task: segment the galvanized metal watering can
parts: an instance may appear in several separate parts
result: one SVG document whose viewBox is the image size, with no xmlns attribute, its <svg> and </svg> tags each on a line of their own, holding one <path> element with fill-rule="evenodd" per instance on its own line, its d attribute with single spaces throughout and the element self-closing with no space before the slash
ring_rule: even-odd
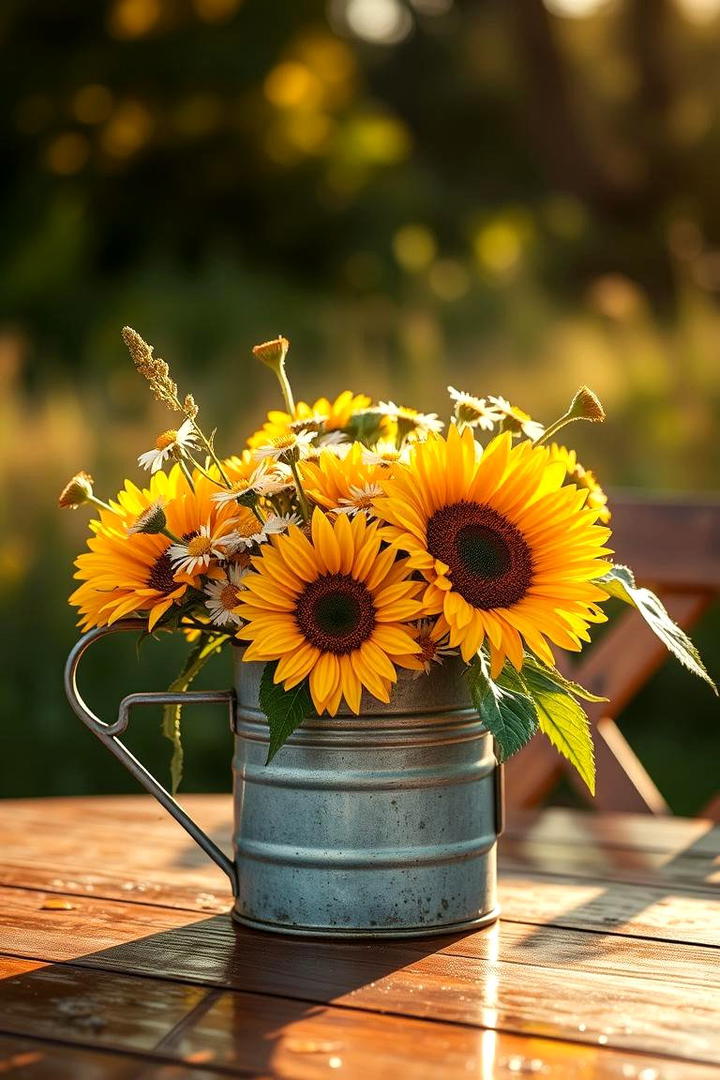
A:
<svg viewBox="0 0 720 1080">
<path fill-rule="evenodd" d="M 257 702 L 262 663 L 244 663 L 236 650 L 234 690 L 131 694 L 122 700 L 115 723 L 104 723 L 90 711 L 79 695 L 75 677 L 80 659 L 91 643 L 115 631 L 144 629 L 144 620 L 130 619 L 86 633 L 70 653 L 66 669 L 66 693 L 74 712 L 228 875 L 235 899 L 233 916 L 247 925 L 276 932 L 347 938 L 406 937 L 445 933 L 491 922 L 496 918 L 496 841 L 502 827 L 501 771 L 494 758 L 492 739 L 471 706 L 459 664 L 452 658 L 426 678 L 400 680 L 388 706 L 365 695 L 360 716 L 341 711 L 336 718 L 309 718 L 266 767 L 269 732 Z M 234 858 L 229 858 L 121 742 L 133 705 L 213 702 L 226 705 L 234 735 Z"/>
</svg>

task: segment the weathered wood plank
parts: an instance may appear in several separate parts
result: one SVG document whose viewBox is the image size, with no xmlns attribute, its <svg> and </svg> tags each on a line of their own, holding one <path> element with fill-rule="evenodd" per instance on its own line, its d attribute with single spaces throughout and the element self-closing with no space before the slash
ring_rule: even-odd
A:
<svg viewBox="0 0 720 1080">
<path fill-rule="evenodd" d="M 185 1018 L 179 1023 L 166 982 L 109 973 L 99 980 L 95 973 L 68 965 L 41 966 L 0 956 L 0 1075 L 4 1062 L 17 1069 L 31 1065 L 30 1052 L 39 1055 L 50 1077 L 55 1061 L 51 1050 L 59 1050 L 71 1060 L 76 1049 L 77 1078 L 84 1078 L 84 1061 L 109 1062 L 107 1075 L 114 1078 L 139 1062 L 96 1052 L 111 1050 L 140 1053 L 159 1070 L 160 1062 L 177 1062 L 246 1075 L 271 1075 L 296 1080 L 309 1080 L 339 1068 L 346 1077 L 382 1077 L 443 1078 L 472 1074 L 489 1076 L 498 1071 L 548 1073 L 561 1080 L 581 1077 L 611 1080 L 654 1069 L 668 1080 L 711 1080 L 713 1068 L 659 1056 L 632 1055 L 603 1044 L 579 1044 L 363 1011 L 235 992 L 206 992 L 192 986 L 171 986 L 171 991 L 187 993 Z M 193 1069 L 191 1075 L 198 1080 L 205 1074 Z M 42 1039 L 42 1043 L 23 1043 L 23 1039 Z M 184 1075 L 174 1065 L 171 1076 Z M 628 1061 L 638 1070 L 629 1074 Z M 52 1047 L 53 1039 L 65 1045 Z"/>
<path fill-rule="evenodd" d="M 71 960 L 84 954 L 110 949 L 154 934 L 170 934 L 169 942 L 179 941 L 189 952 L 201 945 L 203 957 L 221 973 L 228 954 L 254 955 L 259 950 L 269 957 L 287 952 L 300 965 L 308 953 L 323 957 L 328 965 L 372 951 L 373 945 L 357 945 L 259 934 L 232 923 L 228 917 L 144 904 L 114 903 L 101 899 L 68 897 L 76 907 L 70 912 L 43 910 L 43 894 L 0 890 L 0 949 L 20 955 L 40 955 L 47 960 Z M 715 949 L 678 943 L 656 944 L 653 939 L 613 934 L 603 935 L 578 930 L 503 921 L 487 930 L 444 938 L 402 942 L 386 941 L 380 949 L 396 958 L 399 965 L 408 955 L 423 956 L 434 950 L 495 962 L 499 956 L 507 963 L 554 968 L 570 963 L 575 970 L 637 976 L 720 989 L 720 967 Z"/>
<path fill-rule="evenodd" d="M 563 845 L 518 839 L 509 836 L 503 839 L 499 861 L 500 874 L 526 872 L 548 876 L 572 876 L 576 878 L 600 879 L 606 882 L 630 883 L 658 887 L 705 891 L 720 884 L 720 856 L 700 858 L 692 855 L 675 856 L 660 852 L 618 848 L 611 849 L 573 845 Z"/>
<path fill-rule="evenodd" d="M 0 896 L 0 950 L 11 955 L 38 956 L 104 972 L 136 974 L 303 1000 L 494 1028 L 512 1033 L 540 1035 L 609 1045 L 634 1050 L 720 1063 L 720 995 L 709 995 L 707 983 L 675 985 L 666 978 L 650 978 L 601 970 L 583 970 L 567 956 L 545 966 L 508 960 L 500 951 L 500 934 L 487 934 L 487 952 L 480 957 L 437 951 L 440 942 L 388 943 L 382 946 L 320 942 L 264 935 L 231 926 L 228 917 L 216 916 L 208 919 L 167 909 L 78 898 L 74 912 L 39 911 L 27 899 L 38 895 L 9 889 L 10 897 Z M 533 955 L 532 935 L 519 945 L 527 957 Z M 588 948 L 603 949 L 603 940 L 588 942 Z"/>
<path fill-rule="evenodd" d="M 17 1038 L 0 1035 L 0 1075 L 11 1080 L 218 1080 L 228 1074 L 211 1068 L 164 1064 L 155 1068 L 144 1058 L 135 1055 L 100 1052 L 73 1046 L 27 1038 Z M 697 1080 L 705 1080 L 704 1074 L 698 1074 Z"/>
<path fill-rule="evenodd" d="M 52 858 L 93 849 L 97 845 L 103 856 L 131 870 L 137 866 L 150 866 L 167 851 L 184 857 L 178 868 L 204 867 L 208 861 L 199 849 L 195 860 L 186 857 L 188 851 L 195 850 L 185 833 L 149 795 L 127 796 L 0 800 L 0 844 L 7 855 L 21 857 L 23 852 L 38 859 L 38 846 Z M 575 844 L 704 855 L 720 855 L 720 827 L 709 820 L 613 813 L 598 814 L 555 807 L 521 813 L 508 824 L 506 835 L 562 844 Z M 219 843 L 230 846 L 232 802 L 228 795 L 181 795 L 185 807 Z M 133 842 L 144 839 L 144 845 Z"/>
<path fill-rule="evenodd" d="M 178 826 L 148 797 L 118 797 L 107 801 L 90 799 L 85 810 L 83 800 L 43 800 L 0 804 L 0 848 L 4 853 L 0 884 L 131 899 L 208 911 L 225 911 L 230 895 L 224 875 L 197 849 Z M 534 876 L 551 874 L 677 890 L 714 888 L 720 874 L 720 830 L 709 823 L 622 815 L 599 816 L 555 809 L 540 816 L 528 815 L 523 829 L 511 828 L 501 844 L 501 871 L 515 872 L 527 868 Z M 229 800 L 221 796 L 191 796 L 187 803 L 221 842 L 229 838 Z M 37 845 L 41 835 L 45 854 L 38 860 Z M 509 917 L 519 918 L 515 909 Z"/>
</svg>

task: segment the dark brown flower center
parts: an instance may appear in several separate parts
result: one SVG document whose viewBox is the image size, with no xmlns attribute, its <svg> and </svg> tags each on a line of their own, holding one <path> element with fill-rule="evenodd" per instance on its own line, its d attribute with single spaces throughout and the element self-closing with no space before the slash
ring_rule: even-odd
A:
<svg viewBox="0 0 720 1080">
<path fill-rule="evenodd" d="M 168 552 L 166 551 L 157 558 L 150 570 L 147 580 L 147 586 L 163 594 L 168 594 L 177 588 L 177 583 L 173 578 L 174 569 Z"/>
<path fill-rule="evenodd" d="M 308 641 L 323 652 L 345 654 L 353 651 L 371 637 L 375 624 L 375 610 L 370 592 L 365 585 L 347 574 L 335 573 L 324 575 L 307 584 L 297 601 L 296 620 L 300 630 Z"/>
<path fill-rule="evenodd" d="M 532 581 L 533 567 L 531 551 L 523 535 L 515 525 L 491 507 L 477 503 L 463 501 L 441 508 L 432 515 L 427 526 L 427 546 L 430 553 L 448 565 L 453 588 L 471 605 L 482 610 L 509 607 L 524 596 Z"/>
<path fill-rule="evenodd" d="M 175 570 L 169 555 L 169 548 L 156 559 L 150 570 L 147 581 L 147 586 L 167 595 L 179 586 L 174 579 Z M 182 542 L 187 543 L 199 534 L 195 530 L 184 534 L 180 538 Z"/>
</svg>

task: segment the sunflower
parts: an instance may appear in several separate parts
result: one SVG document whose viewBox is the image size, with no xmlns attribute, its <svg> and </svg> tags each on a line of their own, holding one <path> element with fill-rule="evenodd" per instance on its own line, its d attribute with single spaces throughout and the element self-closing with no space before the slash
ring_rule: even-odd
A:
<svg viewBox="0 0 720 1080">
<path fill-rule="evenodd" d="M 348 514 L 370 509 L 372 498 L 382 493 L 379 483 L 379 477 L 387 472 L 387 465 L 366 463 L 366 449 L 360 442 L 354 442 L 342 460 L 331 450 L 322 451 L 316 460 L 306 460 L 299 463 L 300 476 L 307 496 L 326 510 L 339 510 Z"/>
<path fill-rule="evenodd" d="M 271 444 L 273 439 L 287 434 L 292 431 L 311 430 L 318 432 L 329 432 L 346 428 L 354 414 L 367 408 L 371 403 L 371 399 L 365 395 L 356 395 L 347 389 L 332 402 L 326 398 L 319 398 L 312 404 L 301 401 L 296 404 L 294 414 L 278 410 L 269 411 L 264 426 L 247 440 L 247 444 L 250 449 L 254 449 Z"/>
<path fill-rule="evenodd" d="M 578 462 L 576 452 L 563 446 L 553 443 L 549 448 L 552 461 L 561 462 L 565 469 L 567 480 L 588 492 L 586 505 L 598 510 L 598 520 L 605 524 L 611 520 L 611 512 L 607 504 L 607 496 L 591 470 L 585 468 Z"/>
<path fill-rule="evenodd" d="M 423 584 L 409 578 L 408 559 L 399 559 L 391 547 L 382 548 L 377 523 L 368 524 L 363 514 L 351 519 L 341 514 L 334 523 L 317 507 L 313 514 L 309 539 L 297 526 L 291 526 L 288 533 L 272 537 L 260 556 L 253 558 L 255 572 L 245 576 L 237 612 L 247 623 L 237 635 L 250 641 L 244 660 L 279 661 L 274 678 L 288 690 L 309 676 L 309 689 L 316 710 L 335 715 L 343 698 L 354 713 L 359 713 L 363 687 L 384 703 L 389 701 L 390 687 L 397 680 L 396 662 L 420 651 L 406 624 L 423 613 L 417 595 Z"/>
<path fill-rule="evenodd" d="M 549 450 L 523 442 L 513 445 L 510 433 L 497 436 L 482 454 L 469 427 L 460 432 L 452 425 L 446 439 L 435 435 L 413 447 L 409 465 L 397 465 L 383 482 L 384 496 L 375 500 L 375 512 L 389 524 L 381 535 L 409 555 L 409 566 L 421 570 L 428 582 L 423 601 L 429 614 L 442 612 L 450 628 L 449 646 L 459 646 L 464 660 L 469 661 L 487 639 L 494 673 L 498 675 L 507 656 L 518 670 L 523 664 L 524 644 L 548 665 L 555 662 L 547 640 L 576 652 L 588 637 L 588 624 L 606 619 L 597 604 L 608 596 L 594 581 L 611 568 L 604 543 L 611 532 L 597 524 L 598 510 L 585 507 L 587 492 L 563 485 L 563 467 L 550 462 Z"/>
<path fill-rule="evenodd" d="M 69 599 L 80 610 L 82 629 L 112 623 L 129 614 L 146 611 L 150 630 L 173 604 L 183 599 L 189 587 L 198 585 L 199 570 L 191 574 L 174 569 L 170 551 L 173 541 L 163 533 L 132 532 L 136 523 L 145 516 L 148 509 L 161 503 L 169 531 L 178 537 L 189 539 L 200 534 L 204 528 L 211 528 L 215 537 L 225 535 L 235 526 L 237 514 L 251 511 L 236 507 L 218 507 L 210 498 L 216 487 L 198 472 L 193 473 L 193 489 L 177 464 L 168 474 L 157 472 L 152 476 L 149 488 L 142 490 L 128 480 L 108 509 L 100 509 L 100 518 L 89 525 L 94 535 L 88 541 L 88 550 L 76 559 L 76 578 L 82 582 Z"/>
</svg>

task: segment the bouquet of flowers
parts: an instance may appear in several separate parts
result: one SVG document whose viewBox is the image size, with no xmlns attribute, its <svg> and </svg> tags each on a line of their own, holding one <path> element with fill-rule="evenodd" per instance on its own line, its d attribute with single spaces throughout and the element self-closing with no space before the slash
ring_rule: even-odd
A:
<svg viewBox="0 0 720 1080">
<path fill-rule="evenodd" d="M 178 427 L 163 432 L 137 462 L 151 474 L 146 487 L 127 481 L 112 501 L 98 499 L 86 471 L 73 477 L 59 497 L 61 507 L 95 506 L 88 549 L 76 559 L 78 587 L 70 597 L 85 630 L 133 615 L 147 619 L 147 631 L 174 630 L 187 636 L 191 655 L 171 689 L 185 690 L 210 655 L 230 643 L 244 646 L 243 660 L 265 663 L 259 698 L 270 728 L 270 759 L 312 710 L 334 716 L 343 705 L 358 715 L 364 692 L 387 703 L 399 678 L 423 678 L 452 654 L 461 656 L 474 705 L 494 737 L 500 761 L 519 750 L 539 727 L 594 791 L 594 759 L 589 723 L 578 699 L 597 700 L 558 671 L 552 646 L 578 652 L 590 638 L 590 627 L 607 619 L 602 607 L 611 595 L 635 605 L 678 660 L 713 685 L 695 648 L 652 593 L 636 586 L 630 569 L 612 564 L 607 499 L 595 478 L 555 436 L 571 422 L 604 420 L 602 404 L 587 387 L 580 387 L 564 415 L 546 428 L 500 396 L 477 397 L 450 387 L 451 413 L 446 424 L 437 416 L 344 390 L 335 400 L 295 401 L 285 369 L 289 342 L 283 336 L 253 348 L 254 356 L 276 374 L 286 408 L 271 412 L 238 455 L 223 458 L 199 422 L 194 396 L 180 394 L 167 365 L 132 328 L 122 332 L 133 361 L 155 396 L 183 419 Z M 164 731 L 174 742 L 173 783 L 177 788 L 181 771 L 180 711 L 172 706 L 164 716 Z"/>
</svg>

